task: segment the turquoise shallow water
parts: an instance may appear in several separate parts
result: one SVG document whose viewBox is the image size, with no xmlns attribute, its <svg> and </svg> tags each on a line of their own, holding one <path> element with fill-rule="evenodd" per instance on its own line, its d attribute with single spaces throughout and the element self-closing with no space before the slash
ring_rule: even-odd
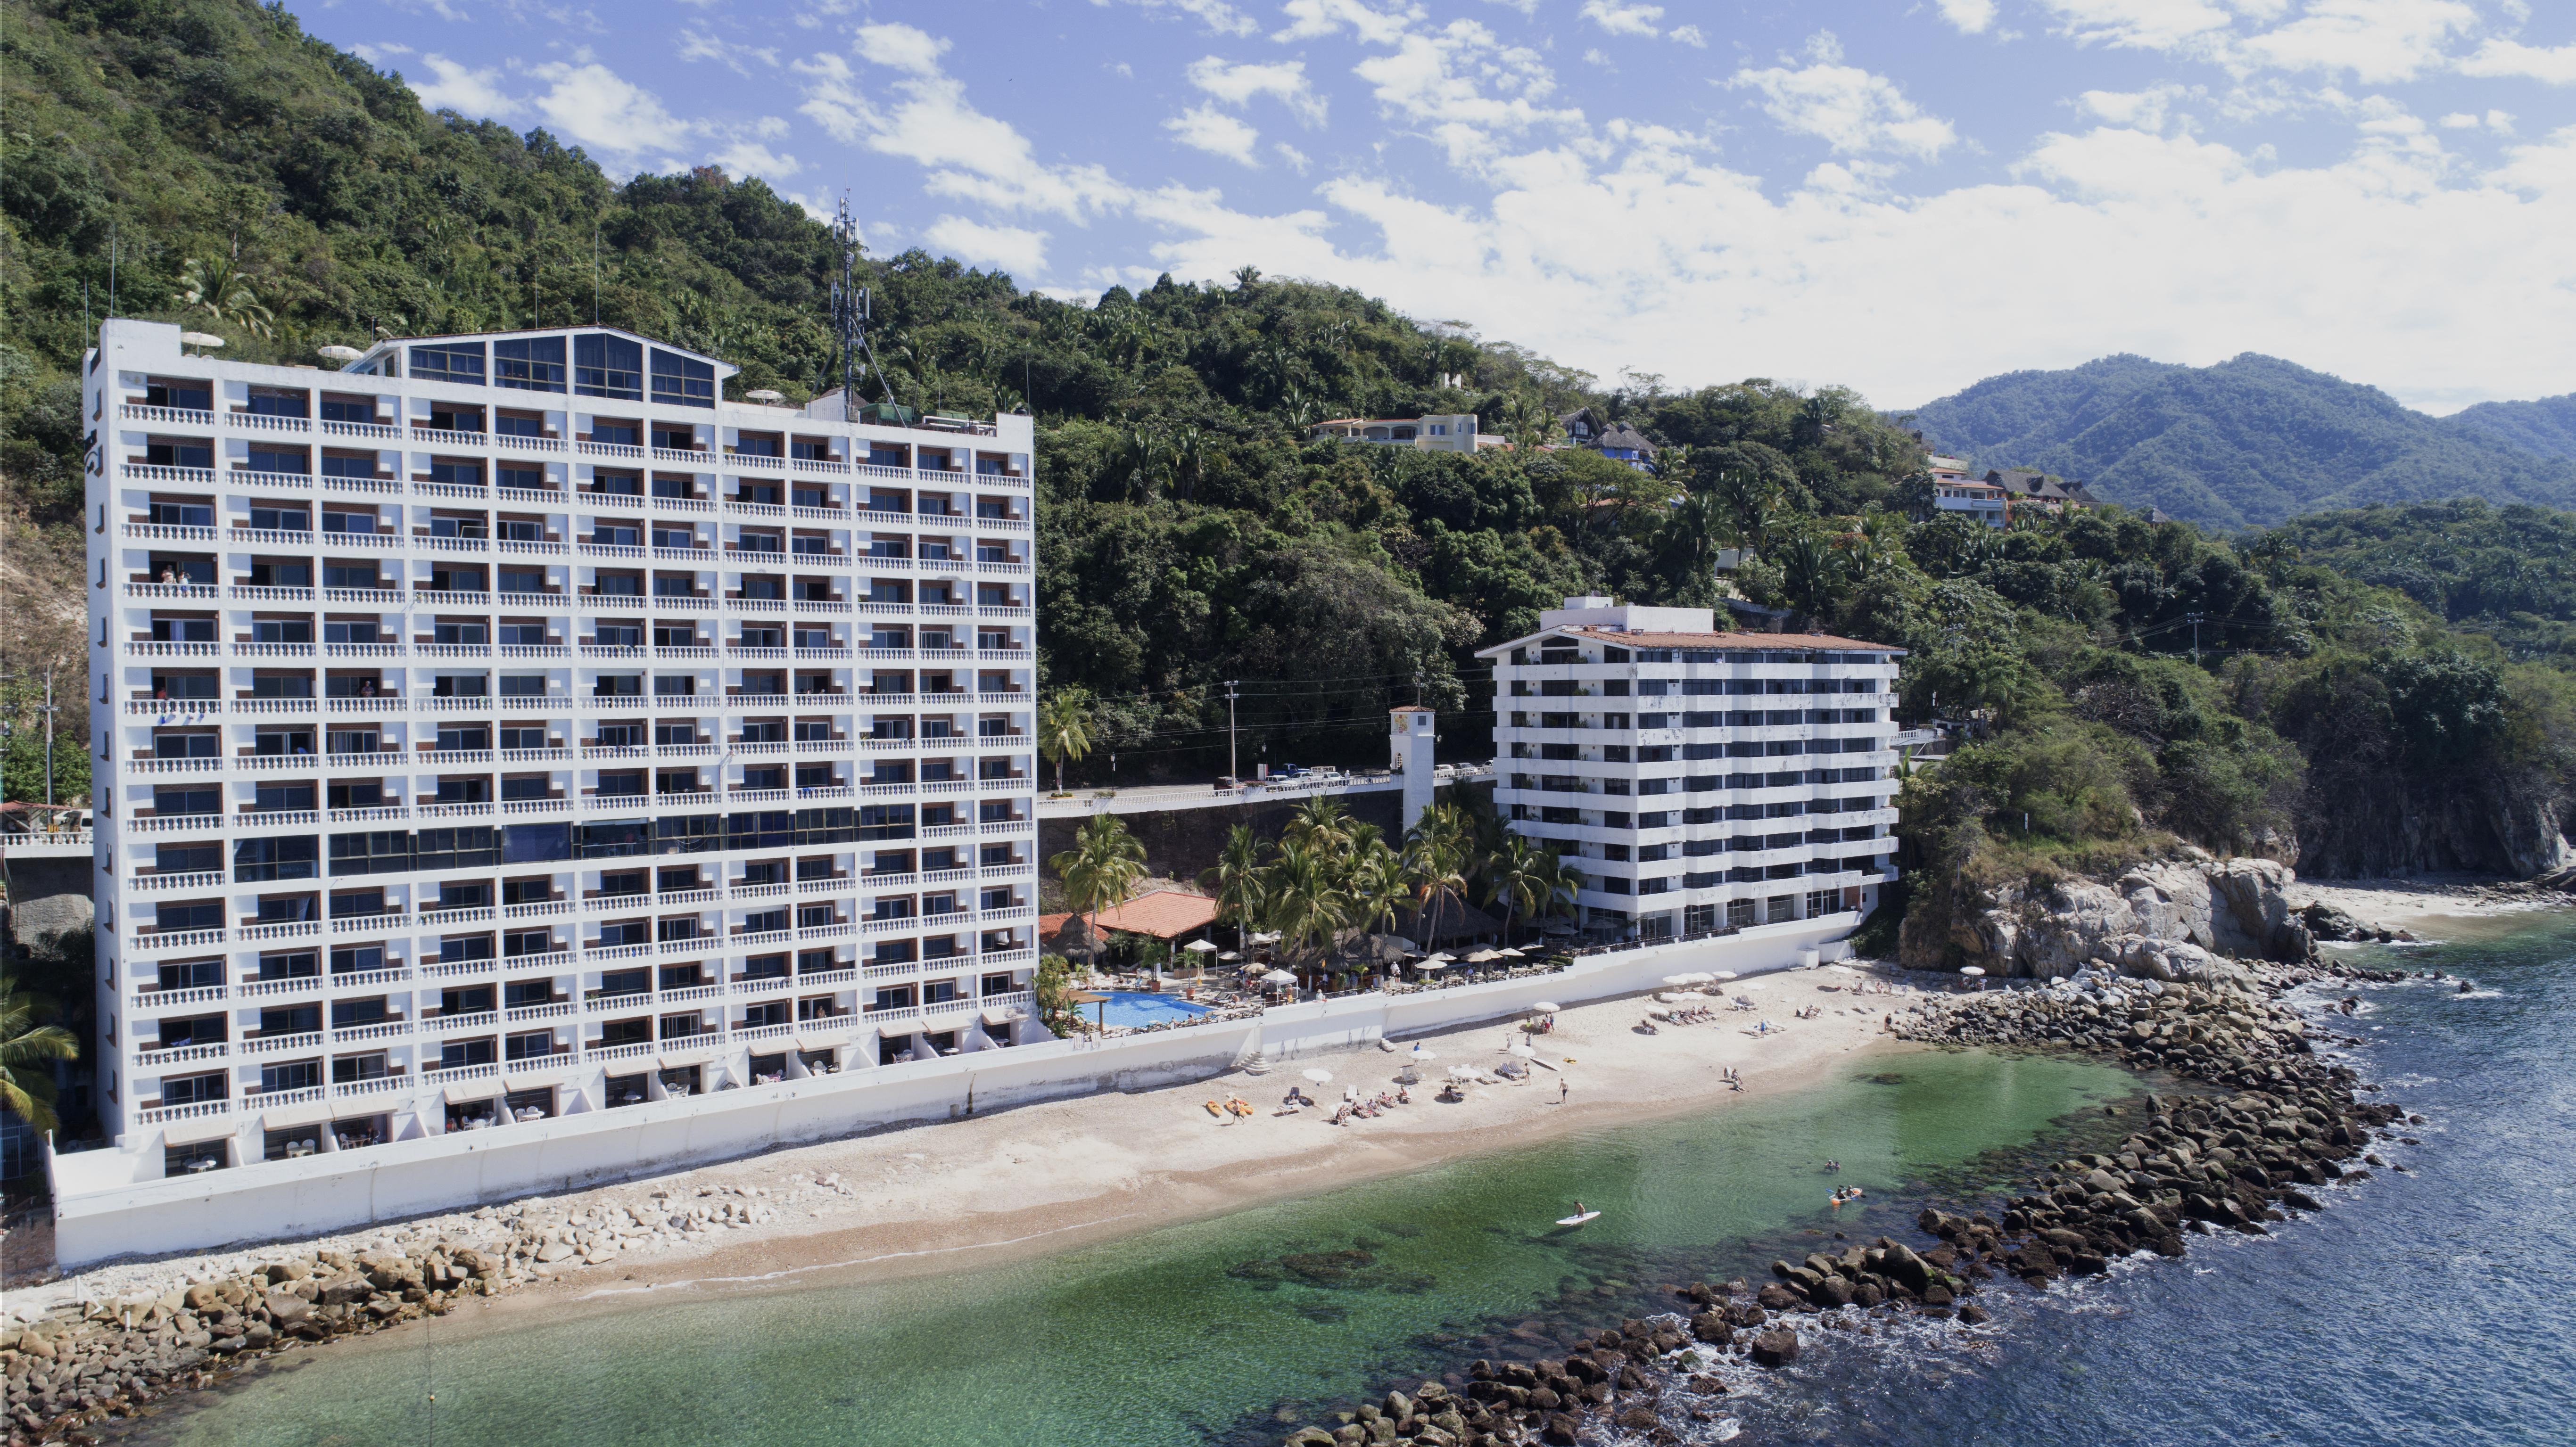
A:
<svg viewBox="0 0 2576 1447">
<path fill-rule="evenodd" d="M 928 1279 L 674 1301 L 590 1318 L 468 1336 L 451 1323 L 413 1332 L 398 1350 L 308 1354 L 305 1365 L 234 1384 L 212 1406 L 141 1423 L 135 1439 L 213 1447 L 373 1447 L 377 1444 L 904 1444 L 908 1447 L 1123 1447 L 1278 1439 L 1276 1418 L 1456 1364 L 1464 1337 L 1504 1324 L 1598 1322 L 1671 1305 L 1657 1286 L 1688 1274 L 1748 1272 L 1824 1233 L 1902 1231 L 1927 1190 L 1955 1199 L 2008 1177 L 2050 1123 L 2079 1111 L 2100 1130 L 2101 1103 L 2127 1098 L 2136 1082 L 2111 1069 L 2063 1060 L 1930 1052 L 1876 1060 L 1799 1093 L 1463 1162 L 1002 1268 Z M 1551 1227 L 1576 1197 L 1606 1214 L 1577 1233 Z M 1872 1197 L 1837 1214 L 1824 1203 L 1832 1184 L 1858 1182 Z"/>
</svg>

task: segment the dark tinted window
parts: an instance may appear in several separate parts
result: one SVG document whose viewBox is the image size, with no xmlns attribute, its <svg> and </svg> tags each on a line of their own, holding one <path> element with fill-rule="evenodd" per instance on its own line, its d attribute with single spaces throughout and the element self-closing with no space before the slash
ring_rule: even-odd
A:
<svg viewBox="0 0 2576 1447">
<path fill-rule="evenodd" d="M 580 395 L 642 400 L 643 348 L 639 342 L 596 332 L 576 337 L 574 351 L 574 391 Z"/>
<path fill-rule="evenodd" d="M 714 400 L 714 369 L 711 364 L 657 348 L 652 352 L 652 377 L 653 399 L 657 403 L 712 408 Z"/>
<path fill-rule="evenodd" d="M 444 381 L 481 385 L 485 382 L 485 353 L 482 343 L 442 343 L 411 346 L 410 350 L 412 375 L 417 380 Z"/>
<path fill-rule="evenodd" d="M 562 337 L 503 340 L 494 343 L 494 381 L 499 387 L 562 393 L 565 389 L 565 349 Z"/>
</svg>

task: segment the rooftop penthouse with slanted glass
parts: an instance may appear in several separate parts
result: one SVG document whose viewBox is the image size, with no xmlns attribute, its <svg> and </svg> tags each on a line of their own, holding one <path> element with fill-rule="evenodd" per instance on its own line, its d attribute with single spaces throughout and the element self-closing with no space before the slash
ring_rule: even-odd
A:
<svg viewBox="0 0 2576 1447">
<path fill-rule="evenodd" d="M 1900 650 L 1836 637 L 1716 631 L 1711 610 L 1631 606 L 1589 596 L 1541 613 L 1539 632 L 1479 652 L 1496 665 L 1496 804 L 1510 829 L 1562 854 L 1585 878 L 1577 897 L 1585 929 L 1609 938 L 1681 939 L 1797 920 L 1843 918 L 1855 925 L 1893 874 L 1895 693 Z"/>
<path fill-rule="evenodd" d="M 84 371 L 96 746 L 100 1094 L 115 1159 L 68 1158 L 79 1181 L 201 1175 L 213 1190 L 307 1156 L 484 1137 L 634 1105 L 1013 1045 L 1043 1034 L 1027 1004 L 1035 961 L 1031 419 L 919 417 L 902 408 L 725 396 L 735 366 L 600 326 L 386 340 L 335 371 L 195 356 L 171 325 L 109 320 Z"/>
</svg>

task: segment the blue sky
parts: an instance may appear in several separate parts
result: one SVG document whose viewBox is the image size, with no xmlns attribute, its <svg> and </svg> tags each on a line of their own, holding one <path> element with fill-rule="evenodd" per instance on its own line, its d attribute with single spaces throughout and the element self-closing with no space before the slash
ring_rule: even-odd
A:
<svg viewBox="0 0 2576 1447">
<path fill-rule="evenodd" d="M 715 162 L 825 211 L 846 190 L 878 254 L 922 245 L 1069 298 L 1155 277 L 1220 278 L 1243 266 L 1355 285 L 1424 320 L 1454 321 L 1614 380 L 1629 368 L 1687 386 L 1754 375 L 1853 385 L 1882 406 L 1918 403 L 2002 370 L 2065 366 L 2118 350 L 2199 365 L 2258 350 L 2376 385 L 2426 410 L 2576 391 L 2576 5 L 2515 0 L 1942 0 L 1657 4 L 1639 0 L 844 0 L 781 6 L 712 0 L 339 0 L 299 10 L 310 30 L 404 74 L 429 106 L 555 131 L 619 175 Z"/>
</svg>

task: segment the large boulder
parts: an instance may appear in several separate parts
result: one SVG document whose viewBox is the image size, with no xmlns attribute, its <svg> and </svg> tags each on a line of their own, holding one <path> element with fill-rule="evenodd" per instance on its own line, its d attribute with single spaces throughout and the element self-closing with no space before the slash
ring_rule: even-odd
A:
<svg viewBox="0 0 2576 1447">
<path fill-rule="evenodd" d="M 1776 1329 L 1755 1335 L 1751 1345 L 1752 1356 L 1757 1365 L 1767 1368 L 1783 1367 L 1797 1360 L 1799 1346 L 1796 1332 L 1785 1329 Z"/>
</svg>

